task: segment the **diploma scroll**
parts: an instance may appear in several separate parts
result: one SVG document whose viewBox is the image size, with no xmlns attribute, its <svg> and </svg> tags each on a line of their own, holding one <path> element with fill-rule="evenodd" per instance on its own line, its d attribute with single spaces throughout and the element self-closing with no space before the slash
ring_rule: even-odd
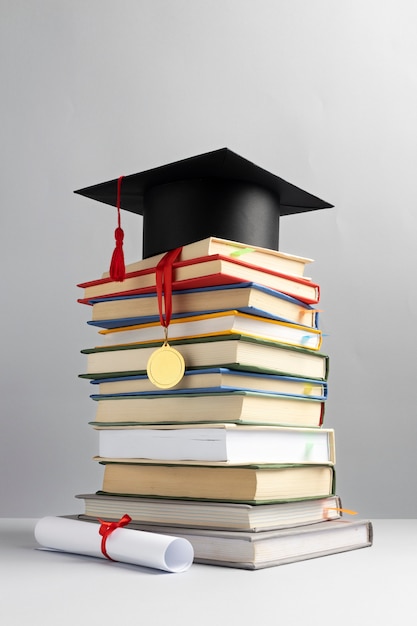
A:
<svg viewBox="0 0 417 626">
<path fill-rule="evenodd" d="M 190 542 L 182 538 L 118 527 L 106 539 L 106 552 L 111 560 L 178 573 L 186 571 L 191 566 L 194 556 L 194 551 Z M 102 558 L 107 558 L 101 549 L 102 541 L 99 524 L 66 518 L 47 516 L 37 521 L 34 531 L 35 537 L 40 545 L 48 549 Z"/>
</svg>

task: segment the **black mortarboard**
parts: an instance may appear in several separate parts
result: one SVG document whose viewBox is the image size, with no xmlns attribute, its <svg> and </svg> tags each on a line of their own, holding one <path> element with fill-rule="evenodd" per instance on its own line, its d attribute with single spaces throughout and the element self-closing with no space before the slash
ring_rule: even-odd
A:
<svg viewBox="0 0 417 626">
<path fill-rule="evenodd" d="M 279 227 L 279 216 L 333 207 L 332 205 L 306 192 L 240 156 L 227 148 L 224 148 L 124 177 L 119 198 L 121 208 L 143 216 L 143 257 L 153 256 L 198 240 L 213 236 L 271 249 L 278 249 Z M 110 181 L 77 190 L 78 194 L 114 206 L 118 205 L 118 178 Z"/>
</svg>

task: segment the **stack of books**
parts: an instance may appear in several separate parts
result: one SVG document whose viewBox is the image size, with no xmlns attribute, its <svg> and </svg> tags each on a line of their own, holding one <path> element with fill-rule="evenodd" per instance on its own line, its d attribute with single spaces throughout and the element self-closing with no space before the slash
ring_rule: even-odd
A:
<svg viewBox="0 0 417 626">
<path fill-rule="evenodd" d="M 88 363 L 82 377 L 90 380 L 96 415 L 91 424 L 98 432 L 98 460 L 105 469 L 101 489 L 95 493 L 76 496 L 84 501 L 85 511 L 79 519 L 116 521 L 126 513 L 132 518 L 131 528 L 186 537 L 193 545 L 196 562 L 240 568 L 257 569 L 372 545 L 372 527 L 368 520 L 351 521 L 342 517 L 341 501 L 335 490 L 335 432 L 322 426 L 327 395 L 328 356 L 321 351 L 322 338 L 316 306 L 320 298 L 320 286 L 304 275 L 310 259 L 214 237 L 184 245 L 172 268 L 172 313 L 166 336 L 161 321 L 161 302 L 156 292 L 156 266 L 165 254 L 149 257 L 127 266 L 125 281 L 115 282 L 105 273 L 101 278 L 78 285 L 84 292 L 79 301 L 92 307 L 91 325 L 98 328 L 98 344 L 82 351 Z M 185 375 L 170 389 L 157 388 L 147 375 L 148 359 L 167 341 L 185 359 Z"/>
</svg>

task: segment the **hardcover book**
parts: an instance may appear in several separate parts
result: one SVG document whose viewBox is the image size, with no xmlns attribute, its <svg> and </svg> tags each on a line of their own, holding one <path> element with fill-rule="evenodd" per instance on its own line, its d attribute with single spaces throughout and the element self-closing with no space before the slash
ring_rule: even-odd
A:
<svg viewBox="0 0 417 626">
<path fill-rule="evenodd" d="M 240 335 L 232 338 L 225 336 L 209 337 L 196 340 L 170 340 L 170 344 L 183 355 L 187 368 L 196 368 L 222 366 L 240 370 L 293 376 L 326 380 L 328 376 L 329 357 L 319 352 Z M 160 341 L 153 344 L 143 344 L 98 348 L 88 348 L 80 351 L 87 356 L 87 370 L 82 376 L 89 378 L 100 378 L 131 373 L 145 373 L 149 359 L 157 347 L 162 346 Z"/>
<path fill-rule="evenodd" d="M 239 259 L 254 266 L 300 277 L 304 276 L 306 266 L 314 261 L 305 257 L 291 254 L 265 247 L 250 245 L 240 242 L 218 237 L 211 236 L 182 246 L 179 256 L 177 261 L 187 261 L 206 256 L 219 254 L 226 258 Z M 155 267 L 164 255 L 164 253 L 150 256 L 127 265 L 125 270 L 129 273 Z M 102 278 L 109 278 L 109 272 L 104 272 Z"/>
<path fill-rule="evenodd" d="M 91 384 L 96 388 L 93 394 L 104 395 L 116 395 L 125 394 L 129 395 L 154 393 L 160 395 L 168 393 L 180 392 L 201 393 L 215 391 L 256 391 L 324 400 L 327 398 L 327 382 L 321 380 L 236 370 L 228 368 L 218 367 L 214 368 L 190 369 L 186 370 L 181 381 L 169 390 L 156 389 L 154 385 L 146 374 L 97 379 L 90 380 Z"/>
<path fill-rule="evenodd" d="M 322 426 L 326 402 L 318 400 L 293 396 L 243 391 L 228 392 L 185 393 L 147 394 L 119 396 L 94 395 L 90 396 L 96 401 L 95 420 L 91 425 L 118 425 L 206 423 L 216 422 L 241 424 L 276 425 L 315 427 Z"/>
<path fill-rule="evenodd" d="M 161 463 L 133 461 L 101 461 L 104 466 L 102 489 L 103 493 L 153 497 L 184 498 L 257 504 L 262 504 L 311 498 L 324 498 L 335 494 L 335 473 L 333 465 L 320 464 L 280 465 L 267 464 L 242 466 L 235 465 L 179 463 Z"/>
<path fill-rule="evenodd" d="M 320 330 L 277 320 L 268 319 L 243 313 L 236 310 L 231 310 L 222 312 L 212 313 L 203 312 L 199 315 L 179 317 L 170 321 L 169 328 L 169 339 L 178 339 L 206 337 L 223 335 L 243 335 L 277 342 L 313 350 L 319 350 L 322 342 L 322 335 Z M 164 341 L 164 329 L 159 320 L 154 322 L 119 328 L 101 330 L 99 333 L 101 346 Z"/>
<path fill-rule="evenodd" d="M 218 254 L 173 264 L 173 279 L 172 290 L 187 289 L 245 282 L 255 282 L 281 292 L 298 299 L 308 304 L 315 304 L 319 301 L 320 293 L 319 285 L 301 277 L 287 275 L 253 266 L 236 259 L 222 257 Z M 83 303 L 87 303 L 94 298 L 141 293 L 148 293 L 156 291 L 156 278 L 155 267 L 126 274 L 124 281 L 113 281 L 108 277 L 82 283 L 78 285 L 83 291 L 83 296 L 79 301 Z"/>
<path fill-rule="evenodd" d="M 252 570 L 277 566 L 369 547 L 373 544 L 373 528 L 370 520 L 346 520 L 342 519 L 283 529 L 258 532 L 224 531 L 200 528 L 175 528 L 171 526 L 153 526 L 135 523 L 130 526 L 139 530 L 169 534 L 187 539 L 192 544 L 194 551 L 194 562 L 222 566 Z"/>
<path fill-rule="evenodd" d="M 160 425 L 114 427 L 97 426 L 99 458 L 111 459 L 142 459 L 164 461 L 199 461 L 222 462 L 230 464 L 260 464 L 264 463 L 281 464 L 317 463 L 335 464 L 335 445 L 333 429 L 250 426 L 217 423 L 213 424 Z"/>
<path fill-rule="evenodd" d="M 319 313 L 313 307 L 287 295 L 255 283 L 239 283 L 235 284 L 215 286 L 204 288 L 176 291 L 172 293 L 172 319 L 187 314 L 197 314 L 202 311 L 211 312 L 216 312 L 235 309 L 248 314 L 291 322 L 296 324 L 318 328 Z M 152 293 L 127 296 L 116 296 L 108 298 L 93 299 L 89 302 L 92 306 L 92 319 L 87 323 L 104 328 L 126 326 L 134 324 L 150 322 L 159 320 L 159 310 L 157 294 Z"/>
<path fill-rule="evenodd" d="M 84 515 L 93 518 L 99 518 L 117 522 L 123 515 L 128 514 L 134 522 L 156 525 L 163 524 L 177 527 L 181 526 L 222 530 L 248 531 L 255 532 L 310 524 L 340 518 L 342 505 L 339 497 L 335 495 L 327 498 L 300 500 L 296 501 L 254 505 L 244 503 L 197 500 L 187 499 L 149 498 L 98 493 L 82 494 L 74 496 L 84 503 Z"/>
</svg>

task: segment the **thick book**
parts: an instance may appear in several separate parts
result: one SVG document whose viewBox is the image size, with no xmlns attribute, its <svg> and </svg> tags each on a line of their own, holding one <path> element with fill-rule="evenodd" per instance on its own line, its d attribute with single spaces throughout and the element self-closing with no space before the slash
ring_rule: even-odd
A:
<svg viewBox="0 0 417 626">
<path fill-rule="evenodd" d="M 182 393 L 150 394 L 115 396 L 92 395 L 91 398 L 97 402 L 94 421 L 90 425 L 119 425 L 206 423 L 216 422 L 221 423 L 298 426 L 303 427 L 321 427 L 324 419 L 325 401 L 293 396 L 243 391 L 228 391 L 230 392 Z"/>
<path fill-rule="evenodd" d="M 235 309 L 249 314 L 273 318 L 315 328 L 319 328 L 319 312 L 310 305 L 282 293 L 254 283 L 240 283 L 234 284 L 187 290 L 181 290 L 172 293 L 172 318 L 186 314 L 197 314 L 202 311 L 213 312 Z M 104 328 L 118 327 L 159 320 L 159 311 L 157 293 L 153 293 L 127 296 L 117 296 L 90 301 L 92 308 L 92 317 L 88 324 Z"/>
<path fill-rule="evenodd" d="M 333 429 L 284 427 L 248 426 L 218 423 L 209 424 L 164 425 L 117 427 L 95 427 L 98 432 L 98 457 L 110 459 L 143 459 L 163 461 L 204 461 L 222 462 L 230 464 L 260 464 L 264 463 L 281 464 L 317 463 L 335 464 L 335 438 Z"/>
<path fill-rule="evenodd" d="M 182 246 L 178 258 L 180 262 L 211 255 L 219 254 L 227 258 L 242 260 L 255 266 L 298 276 L 304 276 L 306 266 L 313 262 L 312 259 L 271 249 L 217 237 L 212 236 Z M 127 273 L 155 267 L 166 253 L 157 254 L 126 265 Z M 109 277 L 109 272 L 103 272 L 102 278 Z"/>
<path fill-rule="evenodd" d="M 178 463 L 157 463 L 134 461 L 119 462 L 100 461 L 104 466 L 102 492 L 112 494 L 135 495 L 151 497 L 160 497 L 237 502 L 256 504 L 312 498 L 324 498 L 335 494 L 335 471 L 333 465 L 304 464 L 296 465 L 272 465 L 267 464 L 240 466 L 235 465 Z"/>
<path fill-rule="evenodd" d="M 342 505 L 340 498 L 336 495 L 325 498 L 255 505 L 232 502 L 218 502 L 198 500 L 188 500 L 161 498 L 151 498 L 103 494 L 99 493 L 81 494 L 74 496 L 84 502 L 84 515 L 91 518 L 98 518 L 117 522 L 123 515 L 128 514 L 134 522 L 157 525 L 161 524 L 178 527 L 185 526 L 196 528 L 258 532 L 262 531 L 310 524 L 340 518 Z"/>
<path fill-rule="evenodd" d="M 194 562 L 243 569 L 254 570 L 287 564 L 341 553 L 373 546 L 373 529 L 371 520 L 347 520 L 342 518 L 334 521 L 329 520 L 308 525 L 260 532 L 228 531 L 200 528 L 181 528 L 169 526 L 130 523 L 129 528 L 144 531 L 177 536 L 189 540 L 194 550 Z M 97 520 L 88 519 L 93 523 L 98 523 Z"/>
<path fill-rule="evenodd" d="M 268 319 L 234 310 L 213 313 L 203 313 L 199 315 L 180 317 L 171 320 L 168 329 L 169 339 L 181 339 L 206 337 L 224 335 L 243 335 L 313 350 L 319 350 L 322 343 L 322 334 L 320 330 L 277 320 Z M 164 341 L 164 329 L 159 320 L 154 322 L 125 327 L 99 330 L 100 346 L 106 346 Z"/>
<path fill-rule="evenodd" d="M 240 370 L 255 371 L 326 380 L 328 375 L 329 359 L 327 355 L 314 351 L 293 347 L 275 342 L 265 341 L 245 336 L 237 336 L 232 339 L 227 336 L 219 336 L 195 340 L 170 340 L 170 344 L 182 354 L 187 368 L 222 366 Z M 154 345 L 143 344 L 132 346 L 124 346 L 97 348 L 88 348 L 81 351 L 87 358 L 86 372 L 82 376 L 88 378 L 101 378 L 124 374 L 145 373 L 149 358 L 162 343 L 157 341 Z"/>
<path fill-rule="evenodd" d="M 218 255 L 198 258 L 173 264 L 173 279 L 172 290 L 187 289 L 245 282 L 255 282 L 281 292 L 298 299 L 308 304 L 315 304 L 320 300 L 320 286 L 308 279 L 292 276 L 253 266 L 236 259 L 222 257 Z M 148 293 L 156 291 L 156 273 L 155 267 L 128 273 L 123 281 L 113 281 L 108 277 L 78 284 L 83 291 L 83 297 L 78 300 L 82 303 L 87 303 L 94 298 L 141 293 Z"/>
<path fill-rule="evenodd" d="M 90 381 L 96 389 L 94 393 L 100 395 L 110 395 L 154 393 L 160 395 L 176 392 L 233 391 L 243 390 L 303 397 L 322 400 L 327 399 L 327 382 L 322 380 L 235 370 L 228 368 L 217 367 L 186 370 L 181 381 L 169 390 L 157 389 L 146 374 L 95 379 Z"/>
</svg>

